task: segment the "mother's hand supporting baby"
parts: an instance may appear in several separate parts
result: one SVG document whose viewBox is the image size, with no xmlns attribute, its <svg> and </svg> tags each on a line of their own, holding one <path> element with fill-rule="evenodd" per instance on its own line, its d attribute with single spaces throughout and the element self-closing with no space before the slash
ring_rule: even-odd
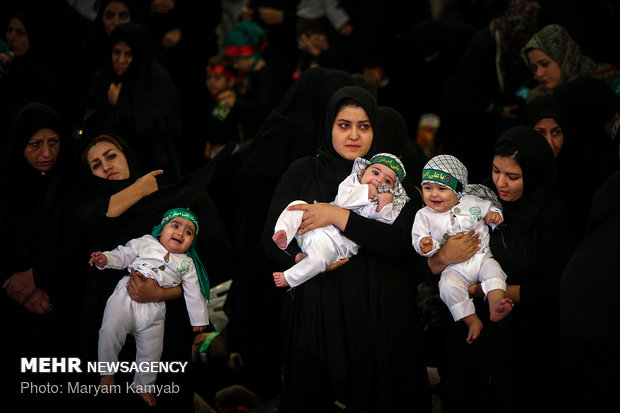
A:
<svg viewBox="0 0 620 413">
<path fill-rule="evenodd" d="M 480 249 L 480 241 L 479 236 L 473 229 L 466 233 L 460 233 L 450 237 L 437 253 L 428 259 L 427 263 L 430 269 L 433 274 L 440 274 L 448 265 L 463 262 L 474 256 Z"/>
<path fill-rule="evenodd" d="M 140 273 L 131 268 L 131 277 L 129 282 L 127 285 L 127 290 L 131 299 L 139 303 L 160 302 L 180 297 L 182 294 L 182 288 L 178 286 L 167 288 L 161 287 L 154 279 L 146 277 Z"/>
<path fill-rule="evenodd" d="M 333 225 L 344 231 L 348 221 L 350 211 L 331 204 L 315 202 L 312 204 L 299 204 L 288 207 L 287 210 L 300 210 L 304 211 L 302 222 L 298 230 L 298 234 L 303 234 L 314 229 L 324 227 L 328 225 Z"/>
</svg>

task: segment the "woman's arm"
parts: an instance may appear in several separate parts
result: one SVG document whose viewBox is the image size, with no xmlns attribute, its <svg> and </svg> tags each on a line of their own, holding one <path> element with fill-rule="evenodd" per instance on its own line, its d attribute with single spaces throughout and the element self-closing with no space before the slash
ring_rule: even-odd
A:
<svg viewBox="0 0 620 413">
<path fill-rule="evenodd" d="M 183 291 L 181 287 L 177 286 L 166 288 L 160 287 L 155 280 L 144 276 L 138 272 L 131 268 L 131 277 L 127 286 L 127 290 L 130 297 L 133 300 L 140 303 L 157 302 L 162 302 L 181 297 Z"/>
<path fill-rule="evenodd" d="M 466 233 L 460 233 L 450 237 L 438 252 L 427 260 L 428 266 L 432 273 L 437 275 L 441 273 L 448 265 L 463 262 L 474 256 L 480 249 L 480 241 L 479 236 L 473 229 Z"/>
<path fill-rule="evenodd" d="M 121 215 L 143 198 L 158 190 L 158 186 L 156 176 L 162 174 L 164 170 L 155 170 L 143 176 L 137 180 L 133 184 L 111 196 L 109 202 L 106 216 L 110 218 L 118 217 Z"/>
</svg>

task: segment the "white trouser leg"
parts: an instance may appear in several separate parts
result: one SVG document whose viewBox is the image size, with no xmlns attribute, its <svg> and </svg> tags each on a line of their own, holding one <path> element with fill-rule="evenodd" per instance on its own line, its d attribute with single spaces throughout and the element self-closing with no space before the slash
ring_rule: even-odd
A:
<svg viewBox="0 0 620 413">
<path fill-rule="evenodd" d="M 118 355 L 125 342 L 127 334 L 132 331 L 134 324 L 134 314 L 129 309 L 132 301 L 125 289 L 121 289 L 114 292 L 107 301 L 99 334 L 98 347 L 98 360 L 101 362 L 118 362 Z M 115 372 L 102 368 L 100 372 L 102 376 L 112 374 Z"/>
<path fill-rule="evenodd" d="M 274 229 L 274 233 L 275 233 L 281 230 L 285 230 L 287 237 L 287 246 L 288 246 L 297 233 L 298 229 L 301 224 L 304 212 L 305 211 L 290 211 L 285 208 L 280 215 L 275 225 Z M 287 207 L 294 205 L 303 204 L 308 204 L 303 201 L 298 200 L 290 203 Z"/>
<path fill-rule="evenodd" d="M 156 362 L 160 361 L 163 349 L 165 308 L 165 303 L 134 303 L 140 307 L 136 309 L 137 314 L 136 317 L 137 321 L 134 333 L 136 344 L 136 361 L 139 367 L 141 362 Z M 149 371 L 137 371 L 134 376 L 134 383 L 141 385 L 155 384 L 157 373 Z"/>
<path fill-rule="evenodd" d="M 475 313 L 475 307 L 472 300 L 469 296 L 467 289 L 471 283 L 455 271 L 448 270 L 444 270 L 441 275 L 439 283 L 440 297 L 448 307 L 455 321 L 462 319 L 464 317 Z"/>
<path fill-rule="evenodd" d="M 493 258 L 489 256 L 484 259 L 480 267 L 479 278 L 483 292 L 486 296 L 489 291 L 500 289 L 506 292 L 506 275 L 497 261 Z"/>
<path fill-rule="evenodd" d="M 326 267 L 336 261 L 339 256 L 339 252 L 334 242 L 325 231 L 323 228 L 318 228 L 298 237 L 298 242 L 303 242 L 303 250 L 308 256 L 284 272 L 284 276 L 291 287 L 297 286 L 325 270 Z"/>
</svg>

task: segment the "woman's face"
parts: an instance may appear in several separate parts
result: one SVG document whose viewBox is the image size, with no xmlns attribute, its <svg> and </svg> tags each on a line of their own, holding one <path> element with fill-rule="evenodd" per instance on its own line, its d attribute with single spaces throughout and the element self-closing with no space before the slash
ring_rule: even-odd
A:
<svg viewBox="0 0 620 413">
<path fill-rule="evenodd" d="M 131 49 L 125 41 L 120 41 L 115 44 L 112 49 L 112 65 L 113 69 L 117 76 L 122 76 L 128 69 L 133 59 L 133 54 Z"/>
<path fill-rule="evenodd" d="M 365 111 L 362 107 L 352 106 L 344 106 L 338 113 L 335 118 L 332 129 L 332 144 L 336 152 L 342 157 L 347 160 L 355 160 L 356 157 L 362 157 L 368 153 L 373 140 L 374 133 L 369 119 Z"/>
<path fill-rule="evenodd" d="M 87 162 L 92 174 L 103 179 L 118 180 L 128 179 L 130 175 L 129 167 L 125 155 L 117 146 L 110 142 L 106 141 L 101 141 L 88 150 L 87 157 Z"/>
<path fill-rule="evenodd" d="M 534 76 L 534 77 L 545 89 L 550 90 L 557 88 L 561 83 L 561 68 L 549 55 L 538 49 L 532 49 L 527 53 L 530 69 Z"/>
<path fill-rule="evenodd" d="M 522 169 L 518 162 L 512 158 L 503 156 L 495 156 L 493 160 L 492 179 L 498 191 L 499 196 L 502 201 L 507 201 L 509 202 L 518 200 L 523 194 L 523 184 Z"/>
<path fill-rule="evenodd" d="M 30 47 L 28 35 L 26 30 L 21 20 L 15 18 L 11 18 L 7 27 L 6 34 L 6 38 L 8 45 L 10 49 L 17 57 L 25 55 L 28 51 Z"/>
<path fill-rule="evenodd" d="M 132 21 L 131 20 L 131 16 L 128 8 L 124 2 L 118 1 L 111 1 L 105 8 L 102 15 L 102 20 L 105 32 L 109 36 L 111 33 L 118 25 Z"/>
<path fill-rule="evenodd" d="M 54 131 L 47 128 L 43 128 L 36 132 L 29 140 L 24 150 L 24 156 L 31 166 L 41 172 L 49 171 L 54 165 L 58 157 L 60 146 L 60 136 Z"/>
<path fill-rule="evenodd" d="M 554 158 L 557 158 L 563 146 L 564 142 L 564 137 L 563 132 L 560 126 L 554 118 L 543 118 L 534 124 L 533 129 L 542 134 L 546 139 L 553 151 Z"/>
</svg>

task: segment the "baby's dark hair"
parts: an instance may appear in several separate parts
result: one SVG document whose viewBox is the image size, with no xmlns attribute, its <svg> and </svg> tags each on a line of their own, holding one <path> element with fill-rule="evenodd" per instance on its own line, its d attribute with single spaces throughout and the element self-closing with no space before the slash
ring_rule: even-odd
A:
<svg viewBox="0 0 620 413">
<path fill-rule="evenodd" d="M 87 157 L 89 150 L 99 143 L 102 142 L 108 142 L 112 144 L 118 148 L 122 152 L 124 152 L 123 148 L 119 141 L 114 137 L 108 134 L 104 133 L 99 133 L 94 135 L 90 139 L 89 143 L 84 148 L 81 153 L 81 159 L 83 164 L 88 167 L 88 161 Z"/>
</svg>

